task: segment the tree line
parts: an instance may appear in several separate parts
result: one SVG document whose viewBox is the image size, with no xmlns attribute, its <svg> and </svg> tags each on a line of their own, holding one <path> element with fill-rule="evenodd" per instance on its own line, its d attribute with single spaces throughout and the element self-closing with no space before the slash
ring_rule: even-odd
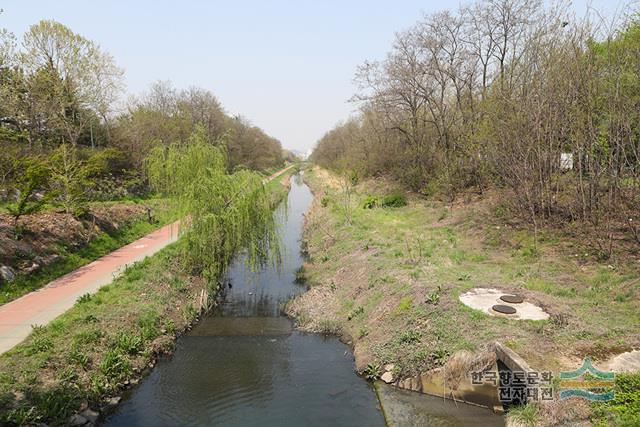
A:
<svg viewBox="0 0 640 427">
<path fill-rule="evenodd" d="M 9 203 L 8 208 L 18 220 L 20 215 L 35 211 L 45 203 L 59 204 L 69 213 L 80 214 L 88 200 L 114 199 L 143 192 L 149 189 L 143 166 L 143 159 L 155 148 L 181 142 L 185 144 L 196 130 L 206 142 L 220 148 L 227 158 L 226 167 L 229 172 L 240 169 L 261 170 L 283 165 L 285 158 L 280 142 L 240 116 L 230 117 L 210 91 L 194 87 L 179 91 L 168 82 L 156 82 L 142 95 L 121 102 L 124 93 L 123 72 L 112 56 L 94 42 L 85 38 L 58 22 L 45 20 L 31 26 L 20 40 L 6 29 L 0 29 L 0 202 Z"/>
<path fill-rule="evenodd" d="M 614 25 L 587 17 L 579 19 L 567 12 L 569 4 L 562 3 L 551 6 L 541 0 L 485 0 L 461 6 L 457 11 L 444 11 L 427 15 L 410 28 L 397 34 L 392 48 L 384 60 L 364 63 L 356 72 L 358 91 L 352 100 L 360 105 L 360 113 L 326 133 L 317 145 L 311 159 L 327 168 L 367 176 L 386 174 L 427 195 L 440 194 L 452 199 L 463 190 L 500 188 L 500 197 L 515 213 L 530 221 L 536 231 L 540 221 L 555 220 L 583 223 L 604 257 L 611 256 L 614 239 L 640 243 L 639 213 L 640 133 L 640 25 L 635 14 L 628 13 Z"/>
</svg>

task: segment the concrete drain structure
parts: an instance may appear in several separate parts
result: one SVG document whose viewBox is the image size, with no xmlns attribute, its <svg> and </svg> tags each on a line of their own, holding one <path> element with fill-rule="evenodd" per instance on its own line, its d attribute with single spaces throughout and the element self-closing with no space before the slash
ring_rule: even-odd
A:
<svg viewBox="0 0 640 427">
<path fill-rule="evenodd" d="M 512 307 L 508 305 L 498 304 L 491 307 L 491 310 L 500 314 L 511 315 L 516 314 L 517 310 L 513 307 Z"/>
<path fill-rule="evenodd" d="M 474 309 L 480 310 L 490 315 L 500 317 L 504 317 L 521 320 L 545 320 L 550 317 L 542 308 L 534 304 L 524 300 L 522 296 L 509 294 L 501 290 L 489 288 L 475 288 L 459 296 L 459 298 L 462 303 Z"/>
<path fill-rule="evenodd" d="M 524 300 L 521 296 L 517 295 L 503 295 L 499 298 L 504 302 L 512 304 L 519 304 L 524 302 Z"/>
</svg>

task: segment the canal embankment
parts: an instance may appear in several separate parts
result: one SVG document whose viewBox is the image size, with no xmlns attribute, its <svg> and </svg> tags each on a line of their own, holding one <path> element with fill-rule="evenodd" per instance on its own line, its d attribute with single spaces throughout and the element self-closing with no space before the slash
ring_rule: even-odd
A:
<svg viewBox="0 0 640 427">
<path fill-rule="evenodd" d="M 305 221 L 304 245 L 309 257 L 302 272 L 311 289 L 290 303 L 287 308 L 302 330 L 339 334 L 354 347 L 356 367 L 363 375 L 399 385 L 409 385 L 408 380 L 438 370 L 459 376 L 461 367 L 448 365 L 461 352 L 480 357 L 484 354 L 496 356 L 494 345 L 496 341 L 521 356 L 535 371 L 575 370 L 586 356 L 604 366 L 612 356 L 639 347 L 640 324 L 637 295 L 638 271 L 630 265 L 608 265 L 593 259 L 581 250 L 580 241 L 552 229 L 539 230 L 537 242 L 524 224 L 515 223 L 505 216 L 490 196 L 467 195 L 452 203 L 407 192 L 400 186 L 383 178 L 356 183 L 317 167 L 306 172 L 305 177 L 316 197 Z M 518 295 L 545 314 L 544 320 L 528 320 L 491 313 L 465 305 L 460 298 L 467 293 L 485 288 L 498 290 L 505 295 Z M 542 423 L 562 422 L 563 416 L 586 420 L 593 416 L 592 408 L 583 402 L 565 403 L 554 403 L 551 416 L 539 415 Z M 461 374 L 470 375 L 470 368 Z"/>
<path fill-rule="evenodd" d="M 129 267 L 115 280 L 94 293 L 81 296 L 73 307 L 47 325 L 35 327 L 27 339 L 0 357 L 0 423 L 21 425 L 38 424 L 57 425 L 94 423 L 104 414 L 114 409 L 120 401 L 124 392 L 133 387 L 154 368 L 159 358 L 173 352 L 176 338 L 188 331 L 197 320 L 216 303 L 220 287 L 186 268 L 183 261 L 187 242 L 183 237 L 159 252 Z M 289 168 L 286 174 L 278 176 L 268 188 L 271 206 L 276 206 L 287 192 L 279 187 L 288 186 L 288 175 L 294 171 Z"/>
</svg>

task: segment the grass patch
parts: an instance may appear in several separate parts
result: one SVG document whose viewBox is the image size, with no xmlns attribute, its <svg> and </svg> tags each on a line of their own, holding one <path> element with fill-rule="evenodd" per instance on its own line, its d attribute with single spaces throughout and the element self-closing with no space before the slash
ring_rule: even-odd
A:
<svg viewBox="0 0 640 427">
<path fill-rule="evenodd" d="M 204 284 L 185 275 L 176 261 L 181 241 L 164 249 L 154 256 L 136 264 L 111 284 L 103 287 L 92 297 L 83 297 L 69 310 L 47 326 L 36 327 L 25 341 L 0 357 L 0 423 L 30 424 L 40 422 L 63 425 L 82 400 L 92 403 L 99 402 L 102 397 L 117 390 L 120 384 L 134 375 L 134 369 L 140 369 L 147 364 L 155 351 L 154 340 L 163 335 L 169 337 L 186 326 L 179 307 L 196 301 Z M 170 281 L 180 281 L 184 284 L 179 289 L 165 284 Z M 169 329 L 160 329 L 169 322 L 174 326 Z M 15 398 L 17 391 L 22 398 Z"/>
<path fill-rule="evenodd" d="M 615 382 L 615 392 L 614 399 L 607 402 L 594 405 L 594 416 L 593 421 L 595 425 L 600 426 L 618 425 L 621 426 L 636 426 L 640 425 L 640 372 L 633 374 L 617 374 Z"/>
<path fill-rule="evenodd" d="M 554 229 L 540 229 L 535 245 L 532 231 L 509 223 L 509 212 L 500 207 L 498 216 L 489 200 L 478 200 L 450 205 L 440 201 L 411 198 L 412 202 L 400 209 L 379 209 L 380 194 L 387 194 L 397 185 L 381 178 L 359 183 L 352 191 L 352 222 L 346 225 L 341 211 L 330 202 L 325 209 L 318 205 L 307 218 L 305 238 L 312 263 L 306 266 L 311 287 L 325 287 L 330 300 L 303 296 L 298 303 L 301 313 L 315 312 L 340 320 L 340 326 L 349 336 L 362 338 L 363 354 L 372 354 L 373 358 L 360 365 L 395 363 L 404 374 L 415 373 L 437 366 L 451 354 L 462 349 L 476 350 L 495 340 L 510 343 L 529 362 L 542 369 L 557 370 L 562 360 L 556 357 L 571 349 L 580 349 L 580 353 L 594 357 L 607 348 L 640 346 L 640 272 L 635 265 L 607 265 L 576 255 L 580 242 Z M 465 306 L 458 299 L 460 294 L 478 286 L 504 289 L 542 305 L 553 318 L 547 322 L 519 322 L 493 317 Z M 330 173 L 319 169 L 305 171 L 305 179 L 321 200 L 344 200 L 342 190 Z M 362 305 L 364 313 L 353 316 Z M 306 319 L 311 324 L 319 319 Z M 564 319 L 560 324 L 552 319 Z"/>
</svg>

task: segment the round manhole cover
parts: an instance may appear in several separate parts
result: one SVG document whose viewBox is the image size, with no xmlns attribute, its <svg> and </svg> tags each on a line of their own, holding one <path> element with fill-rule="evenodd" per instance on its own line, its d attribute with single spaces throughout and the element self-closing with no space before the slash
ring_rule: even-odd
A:
<svg viewBox="0 0 640 427">
<path fill-rule="evenodd" d="M 497 312 L 503 314 L 515 314 L 517 310 L 513 307 L 505 305 L 501 305 L 500 304 L 492 306 L 492 309 Z"/>
<path fill-rule="evenodd" d="M 501 300 L 508 303 L 517 304 L 521 303 L 524 301 L 522 296 L 517 295 L 503 295 L 500 297 L 500 301 Z"/>
</svg>

